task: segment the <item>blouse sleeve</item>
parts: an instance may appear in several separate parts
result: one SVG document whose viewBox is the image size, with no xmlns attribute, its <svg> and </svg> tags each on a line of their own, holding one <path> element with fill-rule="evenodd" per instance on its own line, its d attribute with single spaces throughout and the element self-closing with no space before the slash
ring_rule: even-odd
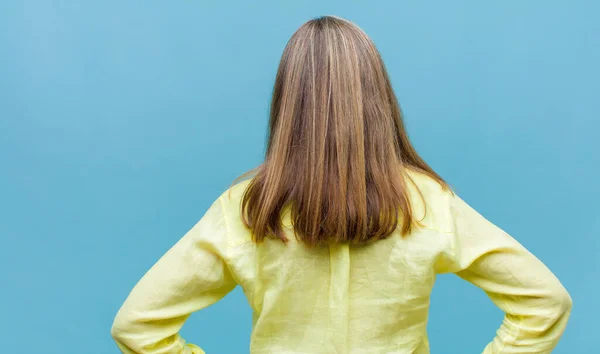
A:
<svg viewBox="0 0 600 354">
<path fill-rule="evenodd" d="M 126 354 L 156 354 L 160 353 L 181 354 L 194 354 L 205 353 L 197 346 L 187 342 L 179 336 L 179 331 L 191 313 L 206 307 L 220 300 L 237 285 L 223 258 L 223 253 L 227 246 L 226 227 L 221 202 L 218 198 L 195 225 L 153 265 L 134 287 L 118 312 L 112 326 L 111 334 L 120 350 Z"/>
<path fill-rule="evenodd" d="M 452 272 L 485 291 L 489 297 L 506 315 L 494 338 L 484 349 L 483 354 L 514 353 L 550 353 L 556 345 L 566 326 L 571 311 L 572 301 L 569 294 L 554 274 L 537 258 L 512 237 L 486 219 L 455 194 L 450 199 L 450 223 L 452 227 L 449 250 L 439 261 L 437 265 L 439 273 Z"/>
</svg>

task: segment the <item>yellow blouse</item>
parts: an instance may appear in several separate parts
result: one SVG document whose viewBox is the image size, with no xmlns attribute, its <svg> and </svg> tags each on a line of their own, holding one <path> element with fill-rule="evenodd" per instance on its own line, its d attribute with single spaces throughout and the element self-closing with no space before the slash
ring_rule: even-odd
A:
<svg viewBox="0 0 600 354">
<path fill-rule="evenodd" d="M 241 182 L 221 194 L 212 204 L 201 219 L 142 277 L 118 312 L 110 332 L 123 353 L 156 354 L 160 353 L 193 354 L 204 353 L 201 348 L 183 340 L 178 333 L 189 315 L 218 301 L 238 285 L 242 288 L 254 313 L 250 349 L 251 354 L 334 353 L 372 354 L 379 353 L 430 353 L 426 327 L 431 292 L 437 274 L 452 272 L 482 289 L 506 315 L 494 339 L 483 349 L 483 353 L 550 353 L 563 333 L 571 311 L 572 301 L 566 290 L 547 267 L 513 238 L 486 219 L 456 195 L 442 190 L 436 182 L 423 175 L 410 172 L 412 178 L 424 195 L 425 205 L 414 189 L 410 190 L 417 215 L 424 215 L 423 226 L 405 238 L 397 234 L 368 246 L 356 247 L 345 244 L 324 248 L 308 248 L 295 241 L 288 211 L 283 216 L 283 223 L 290 236 L 290 244 L 270 239 L 258 245 L 253 243 L 239 216 L 239 202 L 248 181 Z"/>
</svg>

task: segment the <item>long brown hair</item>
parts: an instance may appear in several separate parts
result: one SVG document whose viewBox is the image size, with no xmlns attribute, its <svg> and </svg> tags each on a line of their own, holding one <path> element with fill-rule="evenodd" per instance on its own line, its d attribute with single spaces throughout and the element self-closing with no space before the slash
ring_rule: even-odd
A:
<svg viewBox="0 0 600 354">
<path fill-rule="evenodd" d="M 285 47 L 277 72 L 272 98 L 266 155 L 262 164 L 237 178 L 232 185 L 242 178 L 253 174 L 243 195 L 241 207 L 243 224 L 250 229 L 256 243 L 273 236 L 287 242 L 281 221 L 282 213 L 288 206 L 296 238 L 310 246 L 346 242 L 361 244 L 387 237 L 398 227 L 400 212 L 402 217 L 401 234 L 407 236 L 418 221 L 414 220 L 407 189 L 406 168 L 424 173 L 440 183 L 444 189 L 449 189 L 443 179 L 428 166 L 413 148 L 404 126 L 400 109 L 383 62 L 373 42 L 356 24 L 338 17 L 326 16 L 310 20 L 301 26 L 292 36 Z"/>
</svg>

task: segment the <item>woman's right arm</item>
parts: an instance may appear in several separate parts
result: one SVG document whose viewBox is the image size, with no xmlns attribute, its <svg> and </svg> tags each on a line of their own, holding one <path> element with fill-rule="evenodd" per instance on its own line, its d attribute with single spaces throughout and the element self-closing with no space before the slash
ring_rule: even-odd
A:
<svg viewBox="0 0 600 354">
<path fill-rule="evenodd" d="M 572 304 L 571 297 L 555 275 L 537 258 L 512 237 L 486 219 L 455 194 L 449 198 L 450 215 L 452 227 L 448 250 L 439 260 L 436 266 L 439 273 L 454 273 L 485 291 L 490 298 L 506 315 L 492 342 L 487 345 L 483 354 L 512 353 L 550 353 L 557 343 L 564 331 L 570 315 Z"/>
</svg>

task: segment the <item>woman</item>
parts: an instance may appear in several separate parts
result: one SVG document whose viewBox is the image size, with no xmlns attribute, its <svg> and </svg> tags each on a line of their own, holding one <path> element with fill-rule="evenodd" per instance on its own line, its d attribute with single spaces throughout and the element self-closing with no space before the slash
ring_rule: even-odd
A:
<svg viewBox="0 0 600 354">
<path fill-rule="evenodd" d="M 426 329 L 429 301 L 436 274 L 454 273 L 484 290 L 496 305 L 506 313 L 504 322 L 483 353 L 548 353 L 555 347 L 568 321 L 572 299 L 559 281 L 545 265 L 503 230 L 491 223 L 450 190 L 446 182 L 421 159 L 409 141 L 397 102 L 380 55 L 367 35 L 353 23 L 337 17 L 323 17 L 306 22 L 291 38 L 284 51 L 277 74 L 272 101 L 267 152 L 264 163 L 241 177 L 252 177 L 241 182 L 236 181 L 214 201 L 201 219 L 139 281 L 117 314 L 111 333 L 123 353 L 204 353 L 197 345 L 187 343 L 177 334 L 189 315 L 220 300 L 238 284 L 242 287 L 254 312 L 250 350 L 252 354 L 280 353 L 430 353 Z"/>
</svg>

